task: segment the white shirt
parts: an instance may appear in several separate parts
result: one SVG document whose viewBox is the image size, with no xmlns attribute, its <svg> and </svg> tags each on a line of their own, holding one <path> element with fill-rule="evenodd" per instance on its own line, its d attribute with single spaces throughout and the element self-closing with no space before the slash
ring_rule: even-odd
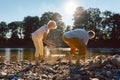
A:
<svg viewBox="0 0 120 80">
<path fill-rule="evenodd" d="M 42 26 L 34 32 L 32 34 L 33 36 L 39 39 L 43 39 L 43 34 L 45 33 L 49 33 L 49 28 L 48 30 L 47 25 L 43 25 L 45 26 Z"/>
<path fill-rule="evenodd" d="M 64 36 L 68 38 L 77 38 L 81 41 L 86 45 L 87 45 L 89 38 L 88 32 L 83 29 L 74 29 L 76 30 L 72 30 L 64 33 Z"/>
</svg>

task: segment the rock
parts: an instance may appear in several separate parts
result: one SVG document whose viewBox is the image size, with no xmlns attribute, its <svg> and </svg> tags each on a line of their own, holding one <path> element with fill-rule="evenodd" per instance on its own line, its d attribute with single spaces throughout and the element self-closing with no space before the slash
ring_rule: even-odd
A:
<svg viewBox="0 0 120 80">
<path fill-rule="evenodd" d="M 4 72 L 0 72 L 0 79 L 5 78 L 7 75 L 8 74 Z"/>
<path fill-rule="evenodd" d="M 42 79 L 47 79 L 49 77 L 47 75 L 43 74 L 42 77 Z"/>
<path fill-rule="evenodd" d="M 13 80 L 46 80 L 100 80 L 113 80 L 111 79 L 119 80 L 120 78 L 120 68 L 119 64 L 120 55 L 115 55 L 107 57 L 103 56 L 100 55 L 100 56 L 93 57 L 86 62 L 80 61 L 80 64 L 78 65 L 71 65 L 66 61 L 62 61 L 59 59 L 55 62 L 46 62 L 46 61 L 42 63 L 40 61 L 39 65 L 35 65 L 34 63 L 26 61 L 16 62 L 12 62 L 4 64 L 5 63 L 0 63 L 0 79 Z"/>
<path fill-rule="evenodd" d="M 119 80 L 120 78 L 120 76 L 118 75 L 116 75 L 112 77 L 116 80 Z"/>
<path fill-rule="evenodd" d="M 56 74 L 56 71 L 52 68 L 48 68 L 47 71 L 51 73 Z"/>
<path fill-rule="evenodd" d="M 0 73 L 2 76 L 6 76 L 8 74 L 4 72 L 2 72 Z"/>
<path fill-rule="evenodd" d="M 56 65 L 54 65 L 53 68 L 54 69 L 56 70 L 59 66 L 58 64 Z"/>
<path fill-rule="evenodd" d="M 106 73 L 107 77 L 113 76 L 112 75 L 111 71 L 107 71 Z"/>
<path fill-rule="evenodd" d="M 36 65 L 35 62 L 32 62 L 31 65 L 35 66 Z"/>
<path fill-rule="evenodd" d="M 118 55 L 114 55 L 111 60 L 112 64 L 116 65 L 120 65 L 120 55 L 116 54 Z"/>
<path fill-rule="evenodd" d="M 57 76 L 59 75 L 53 75 L 53 76 L 52 80 L 57 80 Z"/>
<path fill-rule="evenodd" d="M 101 73 L 102 72 L 96 72 L 95 75 L 97 77 L 103 78 L 103 77 Z"/>
<path fill-rule="evenodd" d="M 104 58 L 104 56 L 96 56 L 93 62 L 93 66 L 96 67 L 100 67 L 102 64 L 102 62 Z"/>
<path fill-rule="evenodd" d="M 19 77 L 15 74 L 8 74 L 6 78 L 4 79 L 7 80 L 17 80 L 18 78 Z"/>
<path fill-rule="evenodd" d="M 109 64 L 104 65 L 108 68 L 111 68 L 112 66 L 112 65 L 108 63 Z"/>
<path fill-rule="evenodd" d="M 93 78 L 90 80 L 100 80 L 97 78 Z"/>
<path fill-rule="evenodd" d="M 101 56 L 96 56 L 93 60 L 89 61 L 88 65 L 89 64 L 88 66 L 91 68 L 96 68 L 94 67 L 98 68 L 96 67 L 101 67 L 105 59 L 105 56 L 103 55 L 99 55 Z"/>
<path fill-rule="evenodd" d="M 81 75 L 79 74 L 74 74 L 73 80 L 76 80 L 81 79 Z"/>
<path fill-rule="evenodd" d="M 0 65 L 4 65 L 4 63 L 2 62 L 0 62 Z"/>
<path fill-rule="evenodd" d="M 50 75 L 48 75 L 48 79 L 52 79 L 53 77 Z"/>
</svg>

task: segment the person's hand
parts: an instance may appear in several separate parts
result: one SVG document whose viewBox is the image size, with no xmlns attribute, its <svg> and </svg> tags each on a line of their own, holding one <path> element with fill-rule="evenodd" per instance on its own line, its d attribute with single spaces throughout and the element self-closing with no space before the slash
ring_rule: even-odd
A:
<svg viewBox="0 0 120 80">
<path fill-rule="evenodd" d="M 55 47 L 57 45 L 53 43 L 48 46 L 52 47 Z"/>
<path fill-rule="evenodd" d="M 52 46 L 56 46 L 56 44 L 52 43 Z"/>
</svg>

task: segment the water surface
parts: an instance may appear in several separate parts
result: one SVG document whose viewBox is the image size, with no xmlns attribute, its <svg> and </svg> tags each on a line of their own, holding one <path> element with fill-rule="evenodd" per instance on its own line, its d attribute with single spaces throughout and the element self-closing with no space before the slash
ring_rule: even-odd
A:
<svg viewBox="0 0 120 80">
<path fill-rule="evenodd" d="M 0 62 L 2 62 L 13 61 L 13 62 L 26 60 L 31 61 L 35 60 L 34 59 L 34 55 L 35 49 L 33 48 L 0 48 Z M 45 47 L 44 50 L 45 55 L 47 60 L 55 60 L 59 58 L 63 58 L 68 59 L 68 55 L 70 50 L 69 48 L 51 48 Z M 88 48 L 88 51 L 86 55 L 86 58 L 89 58 L 93 56 L 101 55 L 110 56 L 108 55 L 120 54 L 120 49 L 118 48 Z M 75 55 L 73 59 L 75 59 L 77 55 Z M 77 54 L 77 51 L 76 52 Z"/>
</svg>

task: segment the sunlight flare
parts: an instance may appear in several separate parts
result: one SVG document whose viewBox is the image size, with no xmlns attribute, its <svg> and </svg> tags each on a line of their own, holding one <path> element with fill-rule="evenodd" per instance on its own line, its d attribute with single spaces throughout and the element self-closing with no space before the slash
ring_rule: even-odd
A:
<svg viewBox="0 0 120 80">
<path fill-rule="evenodd" d="M 77 2 L 75 1 L 77 0 L 68 0 L 64 5 L 64 12 L 68 15 L 73 15 L 74 13 L 74 12 L 78 6 Z"/>
</svg>

